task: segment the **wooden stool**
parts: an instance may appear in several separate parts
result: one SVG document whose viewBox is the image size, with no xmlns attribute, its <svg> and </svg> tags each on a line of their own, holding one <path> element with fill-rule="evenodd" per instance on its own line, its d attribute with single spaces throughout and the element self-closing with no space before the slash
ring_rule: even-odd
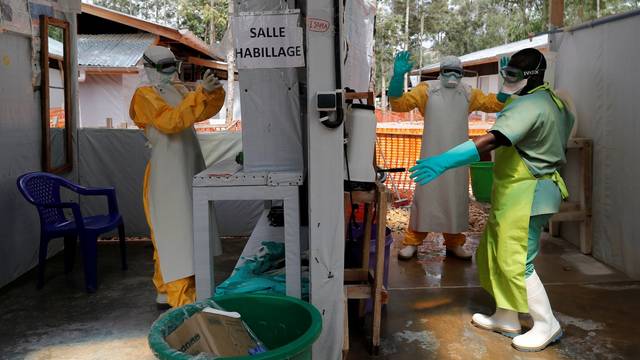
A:
<svg viewBox="0 0 640 360">
<path fill-rule="evenodd" d="M 369 191 L 352 191 L 353 204 L 364 204 L 365 222 L 362 256 L 362 264 L 360 268 L 350 269 L 345 269 L 344 279 L 345 283 L 345 319 L 344 324 L 345 338 L 343 348 L 343 359 L 345 359 L 349 350 L 348 307 L 348 299 L 360 299 L 359 315 L 363 318 L 365 311 L 365 303 L 367 299 L 373 299 L 372 346 L 372 352 L 375 356 L 379 352 L 381 328 L 382 304 L 386 304 L 388 300 L 388 293 L 383 284 L 384 274 L 387 205 L 389 194 L 384 184 L 376 182 L 376 189 Z M 377 219 L 376 250 L 376 266 L 373 272 L 369 270 L 371 230 L 373 222 L 373 209 L 375 205 Z M 349 193 L 345 193 L 345 203 L 351 203 Z"/>
</svg>

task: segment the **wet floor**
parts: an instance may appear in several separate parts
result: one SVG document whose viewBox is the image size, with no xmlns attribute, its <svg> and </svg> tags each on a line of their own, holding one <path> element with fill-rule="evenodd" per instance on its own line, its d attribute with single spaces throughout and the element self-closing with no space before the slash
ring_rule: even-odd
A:
<svg viewBox="0 0 640 360">
<path fill-rule="evenodd" d="M 497 334 L 480 330 L 470 325 L 470 315 L 475 312 L 490 312 L 493 307 L 491 298 L 479 287 L 473 262 L 445 258 L 441 237 L 433 236 L 425 241 L 417 260 L 399 262 L 395 257 L 398 244 L 394 243 L 390 267 L 390 302 L 383 311 L 382 349 L 376 358 L 368 354 L 369 329 L 368 319 L 362 327 L 352 320 L 350 359 L 640 359 L 639 323 L 640 283 L 631 281 L 622 274 L 578 252 L 576 248 L 559 239 L 545 239 L 536 265 L 538 273 L 546 285 L 552 305 L 566 333 L 561 341 L 540 353 L 523 354 L 511 348 L 509 339 Z M 82 272 L 79 265 L 69 277 L 63 274 L 62 256 L 56 256 L 48 261 L 46 288 L 36 291 L 34 274 L 30 273 L 0 291 L 0 359 L 153 359 L 146 338 L 150 324 L 162 313 L 154 306 L 155 292 L 150 280 L 152 268 L 150 243 L 132 243 L 129 247 L 130 271 L 119 271 L 117 244 L 100 245 L 99 266 L 100 288 L 95 295 L 84 294 Z M 217 281 L 226 278 L 243 246 L 243 240 L 227 240 L 223 241 L 225 255 L 216 259 Z M 478 235 L 471 235 L 468 246 L 477 246 Z M 521 316 L 523 325 L 530 326 L 529 317 Z"/>
<path fill-rule="evenodd" d="M 579 252 L 576 248 L 560 239 L 544 238 L 541 253 L 536 262 L 536 270 L 545 284 L 554 311 L 564 330 L 564 337 L 557 343 L 538 353 L 521 353 L 511 347 L 509 338 L 475 328 L 469 321 L 474 312 L 491 313 L 495 306 L 490 296 L 479 286 L 474 263 L 446 257 L 441 236 L 430 235 L 422 246 L 417 259 L 409 261 L 399 261 L 395 256 L 399 247 L 399 235 L 394 243 L 390 267 L 390 301 L 383 313 L 382 344 L 378 358 L 368 353 L 369 326 L 350 329 L 352 338 L 349 359 L 590 359 L 640 359 L 639 323 L 640 283 L 631 281 L 624 275 Z M 479 240 L 479 234 L 471 234 L 466 246 L 476 247 Z M 521 315 L 521 321 L 526 329 L 532 325 L 529 316 Z"/>
</svg>

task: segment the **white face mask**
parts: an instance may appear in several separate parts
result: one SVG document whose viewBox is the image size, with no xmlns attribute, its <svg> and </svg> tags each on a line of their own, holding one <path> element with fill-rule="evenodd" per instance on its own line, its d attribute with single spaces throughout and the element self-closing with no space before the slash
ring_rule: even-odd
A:
<svg viewBox="0 0 640 360">
<path fill-rule="evenodd" d="M 176 77 L 175 73 L 171 74 L 167 74 L 161 73 L 155 70 L 147 68 L 145 68 L 147 76 L 149 80 L 149 82 L 155 85 L 162 84 L 170 84 L 172 80 Z"/>
<path fill-rule="evenodd" d="M 440 79 L 442 86 L 449 88 L 453 88 L 457 87 L 460 83 L 461 79 L 457 76 L 453 75 L 444 75 L 440 74 Z"/>
<path fill-rule="evenodd" d="M 505 81 L 502 86 L 500 92 L 510 95 L 518 95 L 520 91 L 526 87 L 528 80 L 529 79 L 524 79 L 514 83 L 510 83 Z"/>
</svg>

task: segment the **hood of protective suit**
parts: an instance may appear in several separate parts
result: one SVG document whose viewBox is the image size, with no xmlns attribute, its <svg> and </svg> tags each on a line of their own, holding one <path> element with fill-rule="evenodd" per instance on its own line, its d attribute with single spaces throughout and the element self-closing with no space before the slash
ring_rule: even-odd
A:
<svg viewBox="0 0 640 360">
<path fill-rule="evenodd" d="M 456 88 L 460 84 L 462 77 L 463 71 L 463 67 L 460 59 L 454 56 L 446 56 L 441 59 L 440 66 L 440 73 L 439 78 L 443 87 L 448 88 Z M 452 73 L 446 73 L 446 70 L 458 70 L 460 73 L 460 75 Z"/>
<path fill-rule="evenodd" d="M 144 55 L 154 62 L 157 63 L 167 59 L 176 60 L 175 56 L 170 49 L 161 46 L 151 45 L 145 50 Z M 154 85 L 167 84 L 176 79 L 176 73 L 168 74 L 162 73 L 153 68 L 149 67 L 145 67 L 145 72 L 148 78 L 150 83 Z"/>
</svg>

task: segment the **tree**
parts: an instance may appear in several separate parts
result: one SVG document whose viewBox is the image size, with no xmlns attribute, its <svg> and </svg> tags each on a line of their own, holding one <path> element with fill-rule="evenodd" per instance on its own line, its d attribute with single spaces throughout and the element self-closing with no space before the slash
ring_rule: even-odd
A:
<svg viewBox="0 0 640 360">
<path fill-rule="evenodd" d="M 392 7 L 393 3 L 389 0 L 379 0 L 378 4 L 375 27 L 374 53 L 375 57 L 376 70 L 374 78 L 374 89 L 376 92 L 380 91 L 383 96 L 383 106 L 386 106 L 386 99 L 384 93 L 387 86 L 387 79 L 393 67 L 393 59 L 396 52 L 402 49 L 402 43 L 404 23 L 403 18 L 404 12 L 400 15 L 394 12 Z"/>
<path fill-rule="evenodd" d="M 228 0 L 180 0 L 178 3 L 179 27 L 188 29 L 208 43 L 214 42 L 222 38 L 226 29 L 228 20 Z"/>
<path fill-rule="evenodd" d="M 162 0 L 95 0 L 95 4 L 131 15 L 142 19 L 181 29 L 188 29 L 203 40 L 210 43 L 222 38 L 227 26 L 228 16 L 228 0 L 179 0 L 175 2 L 169 2 Z"/>
</svg>

